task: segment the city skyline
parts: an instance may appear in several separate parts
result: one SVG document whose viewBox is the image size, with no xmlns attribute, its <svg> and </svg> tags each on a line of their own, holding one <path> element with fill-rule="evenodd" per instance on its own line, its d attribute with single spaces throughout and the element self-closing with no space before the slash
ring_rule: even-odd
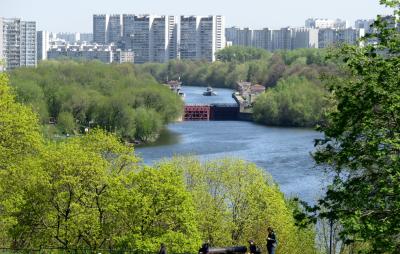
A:
<svg viewBox="0 0 400 254">
<path fill-rule="evenodd" d="M 108 1 L 101 0 L 94 2 L 82 2 L 71 0 L 61 8 L 50 0 L 39 0 L 34 2 L 27 0 L 2 0 L 0 4 L 0 16 L 7 17 L 16 17 L 36 21 L 38 30 L 45 30 L 53 32 L 92 32 L 92 15 L 106 13 L 148 14 L 163 15 L 224 15 L 226 19 L 226 26 L 249 27 L 257 29 L 265 27 L 274 28 L 289 26 L 299 27 L 304 25 L 304 21 L 308 18 L 328 18 L 333 19 L 337 18 L 348 20 L 353 27 L 355 20 L 374 18 L 377 13 L 390 14 L 389 10 L 379 5 L 378 0 L 357 0 L 351 1 L 339 0 L 335 1 L 315 0 L 292 1 L 291 3 L 273 1 L 249 0 L 242 4 L 234 3 L 226 0 L 216 1 L 207 0 L 199 1 L 187 1 L 171 0 L 167 2 L 155 0 L 151 2 L 141 2 L 133 4 L 127 0 L 114 0 L 111 7 Z"/>
</svg>

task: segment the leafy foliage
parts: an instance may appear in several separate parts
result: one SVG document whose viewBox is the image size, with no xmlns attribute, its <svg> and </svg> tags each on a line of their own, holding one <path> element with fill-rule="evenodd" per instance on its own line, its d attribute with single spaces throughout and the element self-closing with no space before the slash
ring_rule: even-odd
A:
<svg viewBox="0 0 400 254">
<path fill-rule="evenodd" d="M 210 241 L 211 246 L 247 245 L 247 240 L 252 239 L 264 250 L 266 242 L 267 228 L 270 226 L 275 228 L 280 242 L 277 253 L 315 253 L 314 242 L 314 233 L 312 229 L 300 229 L 296 227 L 291 207 L 285 200 L 283 195 L 273 181 L 271 176 L 267 174 L 253 164 L 235 159 L 226 159 L 210 161 L 202 164 L 194 158 L 177 158 L 161 163 L 158 167 L 173 166 L 185 176 L 187 188 L 196 202 L 197 216 L 198 225 L 203 241 Z"/>
<path fill-rule="evenodd" d="M 273 89 L 269 89 L 263 94 L 258 97 L 254 105 L 254 119 L 259 122 L 269 125 L 286 126 L 300 126 L 305 127 L 310 126 L 314 126 L 321 121 L 323 114 L 328 102 L 325 98 L 326 91 L 321 86 L 311 82 L 304 78 L 298 78 L 292 77 L 287 79 L 279 81 L 277 86 Z"/>
<path fill-rule="evenodd" d="M 16 89 L 18 101 L 32 106 L 33 110 L 37 112 L 42 123 L 47 124 L 50 116 L 58 120 L 58 129 L 63 133 L 81 133 L 85 127 L 97 127 L 118 133 L 122 137 L 130 141 L 135 140 L 149 141 L 155 138 L 163 125 L 177 119 L 182 113 L 183 103 L 177 95 L 170 92 L 167 88 L 160 85 L 149 75 L 140 72 L 132 65 L 127 64 L 117 65 L 108 65 L 97 62 L 47 61 L 40 63 L 37 68 L 20 68 L 11 72 L 11 83 Z M 152 117 L 143 119 L 143 113 Z"/>
<path fill-rule="evenodd" d="M 400 155 L 400 89 L 400 34 L 398 28 L 392 25 L 398 23 L 400 1 L 380 1 L 382 3 L 395 8 L 392 22 L 379 16 L 374 26 L 375 32 L 366 38 L 367 42 L 375 41 L 363 47 L 344 46 L 333 56 L 342 61 L 343 69 L 347 75 L 340 77 L 336 76 L 330 77 L 329 82 L 332 93 L 337 101 L 337 108 L 329 114 L 327 123 L 318 129 L 325 133 L 325 138 L 316 141 L 317 151 L 314 157 L 317 163 L 335 173 L 334 181 L 327 191 L 325 198 L 320 201 L 319 206 L 321 210 L 320 216 L 338 220 L 343 227 L 341 237 L 346 243 L 357 242 L 367 243 L 368 247 L 363 250 L 368 253 L 400 253 L 400 247 Z"/>
</svg>

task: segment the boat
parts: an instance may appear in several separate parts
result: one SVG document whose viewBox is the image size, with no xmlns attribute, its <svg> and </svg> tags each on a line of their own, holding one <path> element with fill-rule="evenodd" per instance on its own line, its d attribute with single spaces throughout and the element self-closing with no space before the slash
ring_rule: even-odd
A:
<svg viewBox="0 0 400 254">
<path fill-rule="evenodd" d="M 217 93 L 213 91 L 212 87 L 208 86 L 205 92 L 203 92 L 203 96 L 216 96 L 217 94 Z"/>
</svg>

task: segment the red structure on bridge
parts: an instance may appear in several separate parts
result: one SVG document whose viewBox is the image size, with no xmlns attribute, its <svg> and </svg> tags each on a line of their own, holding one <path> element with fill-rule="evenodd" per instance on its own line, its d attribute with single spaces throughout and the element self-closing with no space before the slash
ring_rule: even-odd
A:
<svg viewBox="0 0 400 254">
<path fill-rule="evenodd" d="M 184 120 L 187 121 L 191 121 L 202 120 L 202 121 L 206 120 L 206 121 L 210 120 L 210 105 L 185 105 L 184 112 Z"/>
</svg>

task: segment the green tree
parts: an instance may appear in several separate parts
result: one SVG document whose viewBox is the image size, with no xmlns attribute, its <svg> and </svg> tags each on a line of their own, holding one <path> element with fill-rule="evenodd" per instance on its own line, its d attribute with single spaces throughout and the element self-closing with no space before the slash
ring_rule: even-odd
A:
<svg viewBox="0 0 400 254">
<path fill-rule="evenodd" d="M 187 188 L 196 202 L 198 225 L 203 241 L 209 240 L 213 246 L 247 245 L 248 239 L 253 239 L 264 250 L 268 226 L 275 228 L 281 244 L 278 248 L 278 253 L 315 253 L 313 232 L 308 230 L 300 230 L 296 227 L 291 208 L 270 175 L 265 173 L 254 165 L 240 160 L 230 159 L 215 160 L 202 163 L 192 158 L 175 158 L 174 160 L 163 162 L 157 166 L 162 167 L 167 165 L 173 167 L 185 176 Z"/>
<path fill-rule="evenodd" d="M 332 93 L 337 101 L 337 107 L 328 116 L 328 121 L 318 129 L 326 134 L 323 139 L 317 140 L 317 151 L 314 157 L 317 163 L 335 174 L 333 182 L 329 187 L 325 196 L 319 203 L 321 217 L 325 217 L 339 221 L 342 226 L 341 237 L 347 243 L 356 242 L 367 243 L 370 247 L 363 250 L 368 253 L 400 253 L 400 176 L 400 123 L 399 119 L 400 113 L 400 34 L 398 29 L 400 0 L 388 1 L 381 0 L 381 3 L 394 8 L 394 15 L 390 18 L 378 17 L 374 26 L 375 32 L 365 39 L 367 45 L 363 47 L 345 46 L 338 50 L 335 57 L 343 62 L 343 71 L 344 75 L 332 77 L 328 80 Z M 377 43 L 367 43 L 372 40 Z"/>
<path fill-rule="evenodd" d="M 70 134 L 74 133 L 76 126 L 75 120 L 72 114 L 68 112 L 61 112 L 58 116 L 57 122 L 57 126 L 60 131 L 65 134 Z"/>
<path fill-rule="evenodd" d="M 279 81 L 276 87 L 267 89 L 267 91 L 256 99 L 253 110 L 254 114 L 253 116 L 256 121 L 262 123 L 269 125 L 288 126 L 293 126 L 312 127 L 322 120 L 323 114 L 329 105 L 329 101 L 325 97 L 325 89 L 320 85 L 307 80 L 307 79 L 299 77 L 288 77 L 290 78 Z"/>
</svg>

